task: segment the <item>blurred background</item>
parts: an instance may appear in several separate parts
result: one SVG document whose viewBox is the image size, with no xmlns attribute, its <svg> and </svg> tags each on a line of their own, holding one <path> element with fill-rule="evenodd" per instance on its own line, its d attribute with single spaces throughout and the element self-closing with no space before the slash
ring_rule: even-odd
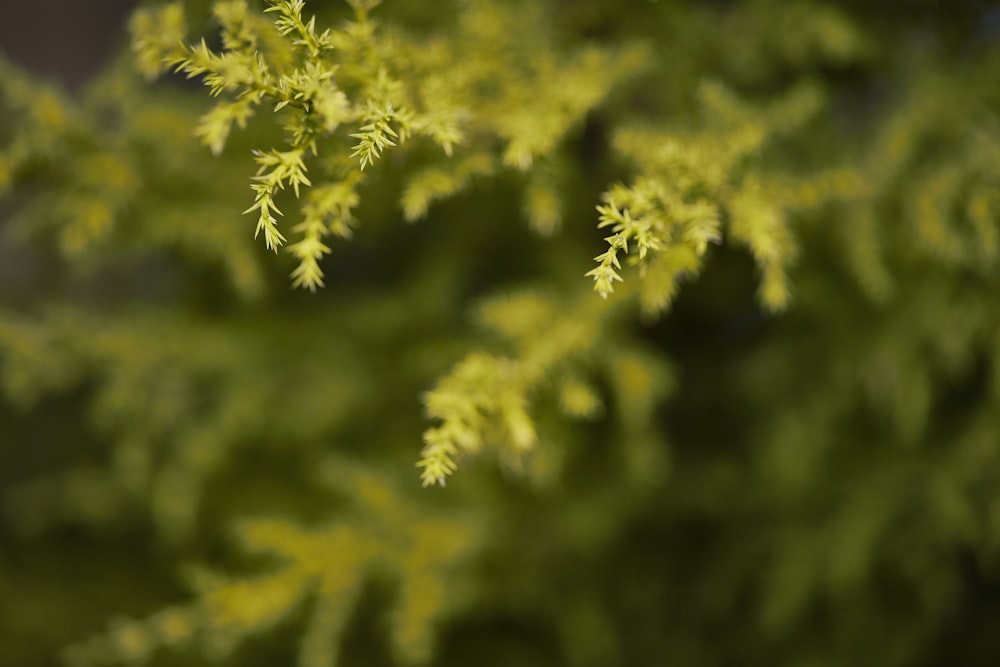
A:
<svg viewBox="0 0 1000 667">
<path fill-rule="evenodd" d="M 0 55 L 24 69 L 4 81 L 51 82 L 88 121 L 50 146 L 33 136 L 39 158 L 18 174 L 0 210 L 0 667 L 90 664 L 208 665 L 348 665 L 686 666 L 995 665 L 1000 652 L 1000 286 L 994 260 L 1000 203 L 1000 8 L 981 0 L 613 2 L 551 0 L 506 33 L 545 41 L 559 55 L 641 41 L 654 53 L 652 70 L 608 96 L 572 127 L 545 166 L 558 173 L 565 206 L 560 234 L 540 237 L 525 220 L 526 176 L 511 172 L 476 180 L 417 225 L 405 224 L 397 202 L 410 174 L 432 162 L 421 153 L 388 164 L 365 189 L 357 236 L 328 261 L 328 288 L 315 295 L 286 289 L 290 260 L 259 248 L 246 217 L 252 149 L 281 141 L 264 121 L 234 135 L 225 154 L 215 159 L 190 134 L 211 99 L 196 83 L 150 83 L 126 76 L 130 1 L 33 0 L 0 8 Z M 633 181 L 637 164 L 615 144 L 619 126 L 662 128 L 663 136 L 728 138 L 700 102 L 717 83 L 746 103 L 724 111 L 750 114 L 800 86 L 821 90 L 822 111 L 734 169 L 775 187 L 772 192 L 823 193 L 825 169 L 842 169 L 872 189 L 787 214 L 798 244 L 791 309 L 777 316 L 759 306 L 757 269 L 747 248 L 729 241 L 714 249 L 703 275 L 684 281 L 670 312 L 658 319 L 629 314 L 611 318 L 606 339 L 570 373 L 602 400 L 593 420 L 567 420 L 555 391 L 532 405 L 546 446 L 523 471 L 488 457 L 464 463 L 446 489 L 420 490 L 413 465 L 426 427 L 419 397 L 470 350 L 518 351 L 487 315 L 502 312 L 543 338 L 585 288 L 591 257 L 604 249 L 593 208 L 609 183 Z M 362 580 L 344 632 L 322 632 L 311 591 L 286 615 L 266 616 L 273 599 L 254 587 L 284 555 L 245 553 L 240 520 L 276 516 L 294 536 L 340 520 L 358 540 L 340 554 L 460 552 L 463 538 L 478 545 L 461 578 L 435 561 L 421 591 L 443 582 L 450 613 L 412 625 L 435 630 L 435 650 L 419 659 L 397 650 L 401 589 L 423 569 L 382 559 Z M 219 580 L 250 581 L 237 604 L 264 619 L 206 620 L 188 643 L 164 641 L 169 616 Z M 419 34 L 455 31 L 468 7 L 509 6 L 484 2 L 385 2 L 375 15 Z M 64 232 L 85 215 L 81 200 L 109 208 L 118 226 L 93 247 Z M 4 150 L 37 127 L 11 102 L 0 119 Z M 364 462 L 366 474 L 316 479 L 339 455 Z M 335 26 L 347 13 L 342 3 L 309 1 L 324 23 Z M 206 2 L 191 2 L 194 32 L 211 29 Z M 303 647 L 317 633 L 329 644 L 312 663 Z M 231 652 L 210 648 L 227 631 L 240 640 Z"/>
</svg>

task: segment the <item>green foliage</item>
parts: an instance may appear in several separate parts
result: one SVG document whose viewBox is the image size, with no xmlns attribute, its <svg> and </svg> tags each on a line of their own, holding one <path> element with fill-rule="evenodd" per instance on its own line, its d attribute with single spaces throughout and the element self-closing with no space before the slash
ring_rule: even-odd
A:
<svg viewBox="0 0 1000 667">
<path fill-rule="evenodd" d="M 644 58 L 640 49 L 616 55 L 588 48 L 564 65 L 548 52 L 523 63 L 522 72 L 497 69 L 503 52 L 541 44 L 523 23 L 542 17 L 492 6 L 467 5 L 459 29 L 450 42 L 426 44 L 400 33 L 381 40 L 368 4 L 353 3 L 355 18 L 340 29 L 317 31 L 315 15 L 305 21 L 302 0 L 277 0 L 263 11 L 276 14 L 273 28 L 262 24 L 245 2 L 233 1 L 214 4 L 215 16 L 222 28 L 222 52 L 211 51 L 204 39 L 195 47 L 165 49 L 158 24 L 183 25 L 179 4 L 139 13 L 133 23 L 133 44 L 146 73 L 157 59 L 190 77 L 200 77 L 213 96 L 228 96 L 200 119 L 196 134 L 216 155 L 223 150 L 233 125 L 244 128 L 257 107 L 266 102 L 285 114 L 284 135 L 290 150 L 271 149 L 257 152 L 258 171 L 253 183 L 254 203 L 246 212 L 258 211 L 257 235 L 262 232 L 267 248 L 275 251 L 287 241 L 278 228 L 276 196 L 289 184 L 299 197 L 299 186 L 311 186 L 305 161 L 324 157 L 331 176 L 344 171 L 354 159 L 360 172 L 374 165 L 388 149 L 399 149 L 412 134 L 430 139 L 449 157 L 459 143 L 475 155 L 496 151 L 491 135 L 507 144 L 499 156 L 504 165 L 526 172 L 535 157 L 550 154 L 566 130 L 606 95 L 617 80 L 635 69 Z M 292 283 L 314 290 L 323 283 L 318 261 L 327 250 L 321 238 L 334 230 L 311 218 L 294 229 L 303 237 L 291 250 L 299 260 Z M 403 205 L 409 219 L 420 217 L 431 200 L 454 193 L 470 174 L 482 169 L 469 164 L 457 174 L 417 180 L 408 186 Z M 547 88 L 548 99 L 529 99 L 524 95 L 555 76 L 565 85 Z M 356 142 L 339 155 L 329 137 L 339 131 Z M 463 54 L 475 44 L 479 58 L 463 65 Z M 360 185 L 360 175 L 341 176 L 335 182 Z M 263 38 L 268 29 L 276 31 L 285 41 Z M 452 70 L 446 79 L 438 73 L 444 68 Z M 322 157 L 318 148 L 321 137 L 325 148 Z"/>
<path fill-rule="evenodd" d="M 342 634 L 369 572 L 377 571 L 397 577 L 402 585 L 391 618 L 391 642 L 401 658 L 409 663 L 426 661 L 432 646 L 432 623 L 447 605 L 446 578 L 456 585 L 456 565 L 475 541 L 476 525 L 472 521 L 427 515 L 425 508 L 406 503 L 377 475 L 356 466 L 332 460 L 319 472 L 326 482 L 364 505 L 362 510 L 328 526 L 310 531 L 281 519 L 255 519 L 236 526 L 237 540 L 247 553 L 269 556 L 278 563 L 262 575 L 237 578 L 198 569 L 190 576 L 198 601 L 188 606 L 166 609 L 143 621 L 119 620 L 107 634 L 67 650 L 68 663 L 83 665 L 143 661 L 163 647 L 179 648 L 198 640 L 210 655 L 223 659 L 248 637 L 272 627 L 308 601 L 311 608 L 299 651 L 298 663 L 307 667 L 329 667 L 338 663 L 334 639 Z"/>
<path fill-rule="evenodd" d="M 622 8 L 607 2 L 459 0 L 443 2 L 188 0 L 146 3 L 130 18 L 131 48 L 73 96 L 0 60 L 0 490 L 0 663 L 90 665 L 302 664 L 692 665 L 993 664 L 1000 557 L 1000 281 L 1000 106 L 996 11 L 975 4 L 659 0 Z"/>
</svg>

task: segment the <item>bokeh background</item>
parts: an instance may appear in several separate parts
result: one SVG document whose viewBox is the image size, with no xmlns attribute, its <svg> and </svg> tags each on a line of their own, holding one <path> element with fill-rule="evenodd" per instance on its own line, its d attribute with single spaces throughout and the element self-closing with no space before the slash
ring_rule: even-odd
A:
<svg viewBox="0 0 1000 667">
<path fill-rule="evenodd" d="M 421 36 L 453 37 L 476 7 L 494 8 L 507 33 L 533 40 L 517 58 L 544 46 L 567 58 L 578 49 L 644 43 L 654 56 L 649 71 L 622 84 L 573 125 L 544 164 L 559 174 L 563 226 L 551 237 L 532 230 L 524 199 L 531 181 L 514 170 L 476 179 L 417 224 L 403 222 L 399 195 L 426 155 L 391 161 L 365 186 L 357 234 L 327 261 L 327 289 L 315 294 L 287 289 L 290 261 L 260 249 L 245 218 L 252 149 L 281 141 L 273 122 L 262 117 L 215 159 L 190 133 L 210 101 L 204 88 L 175 76 L 148 83 L 131 69 L 126 22 L 136 3 L 38 0 L 0 7 L 0 55 L 6 58 L 0 140 L 5 161 L 23 136 L 30 156 L 4 183 L 0 223 L 0 665 L 376 665 L 995 665 L 1000 651 L 1000 282 L 996 264 L 1000 187 L 1000 11 L 987 1 L 544 1 L 535 10 L 505 2 L 387 2 L 374 13 L 384 23 Z M 600 407 L 579 420 L 567 415 L 561 366 L 530 406 L 541 436 L 538 451 L 520 463 L 487 454 L 465 460 L 446 488 L 421 489 L 414 465 L 427 424 L 420 397 L 472 349 L 518 354 L 520 344 L 553 335 L 591 291 L 584 274 L 603 244 L 594 209 L 606 187 L 643 171 L 614 138 L 623 126 L 649 127 L 709 152 L 727 141 L 726 125 L 699 101 L 715 84 L 762 110 L 800 85 L 822 90 L 820 112 L 732 170 L 787 191 L 810 186 L 819 204 L 786 214 L 797 245 L 790 307 L 777 314 L 762 308 L 752 253 L 728 239 L 713 250 L 702 274 L 684 280 L 669 313 L 649 318 L 627 304 L 605 323 L 600 344 L 565 370 L 598 396 Z M 193 37 L 213 34 L 207 2 L 188 2 Z M 323 588 L 294 568 L 315 561 L 344 576 Z M 343 2 L 308 2 L 327 26 L 350 16 Z M 869 186 L 862 194 L 819 178 L 828 168 Z M 64 121 L 46 127 L 35 109 L 51 94 Z M 86 210 L 110 211 L 107 233 L 79 236 L 94 220 Z"/>
</svg>

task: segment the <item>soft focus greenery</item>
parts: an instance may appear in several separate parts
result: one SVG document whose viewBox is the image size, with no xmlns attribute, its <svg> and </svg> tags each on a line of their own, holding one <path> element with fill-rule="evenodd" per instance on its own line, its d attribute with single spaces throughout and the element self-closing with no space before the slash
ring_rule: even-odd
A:
<svg viewBox="0 0 1000 667">
<path fill-rule="evenodd" d="M 1000 10 L 975 0 L 716 0 L 448 0 L 444 1 L 191 0 L 143 3 L 126 28 L 131 47 L 73 97 L 0 59 L 0 665 L 211 665 L 810 666 L 995 665 L 1000 643 Z"/>
</svg>

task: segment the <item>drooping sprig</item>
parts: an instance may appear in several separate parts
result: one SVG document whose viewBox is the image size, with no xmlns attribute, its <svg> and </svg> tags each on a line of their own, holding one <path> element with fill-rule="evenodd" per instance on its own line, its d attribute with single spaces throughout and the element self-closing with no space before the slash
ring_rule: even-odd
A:
<svg viewBox="0 0 1000 667">
<path fill-rule="evenodd" d="M 613 310 L 611 302 L 596 301 L 586 294 L 568 304 L 557 304 L 551 297 L 529 292 L 487 302 L 481 307 L 479 316 L 483 323 L 514 344 L 516 353 L 508 355 L 474 351 L 461 361 L 424 396 L 425 411 L 437 424 L 424 432 L 424 445 L 418 465 L 423 486 L 445 485 L 447 477 L 457 469 L 457 459 L 489 447 L 514 466 L 520 466 L 526 454 L 533 451 L 540 439 L 538 425 L 530 407 L 540 392 L 553 389 L 553 379 L 560 396 L 565 395 L 566 384 L 570 383 L 575 394 L 564 406 L 568 415 L 575 416 L 593 409 L 601 400 L 592 394 L 581 400 L 582 383 L 577 376 L 575 368 L 583 358 L 597 350 Z"/>
<path fill-rule="evenodd" d="M 391 126 L 391 121 L 396 120 L 400 117 L 390 103 L 383 107 L 372 104 L 364 111 L 363 119 L 367 122 L 359 128 L 359 132 L 349 135 L 359 140 L 350 156 L 359 159 L 362 170 L 376 161 L 387 148 L 397 146 L 397 141 L 403 141 L 402 136 Z"/>
<path fill-rule="evenodd" d="M 306 175 L 306 168 L 303 160 L 304 150 L 300 148 L 286 151 L 255 152 L 255 159 L 259 166 L 258 172 L 251 187 L 255 193 L 255 203 L 244 212 L 260 211 L 255 234 L 255 238 L 263 231 L 267 248 L 275 252 L 286 240 L 277 227 L 275 215 L 283 215 L 274 202 L 277 192 L 290 185 L 298 197 L 301 185 L 310 186 L 311 182 Z"/>
<path fill-rule="evenodd" d="M 595 258 L 597 266 L 585 274 L 594 279 L 594 290 L 604 298 L 614 291 L 614 283 L 622 281 L 620 253 L 630 253 L 631 263 L 639 266 L 640 300 L 645 311 L 659 313 L 671 303 L 680 278 L 699 272 L 710 244 L 723 242 L 723 220 L 728 219 L 728 238 L 748 246 L 761 273 L 760 301 L 770 310 L 782 310 L 791 298 L 787 272 L 797 253 L 796 243 L 788 225 L 791 212 L 817 205 L 824 199 L 843 198 L 856 189 L 857 178 L 820 171 L 795 177 L 791 186 L 787 178 L 754 170 L 751 161 L 783 137 L 806 124 L 822 107 L 823 93 L 809 83 L 794 88 L 776 102 L 760 109 L 748 104 L 719 83 L 705 83 L 699 91 L 708 130 L 698 134 L 655 132 L 644 129 L 621 129 L 616 138 L 616 148 L 637 165 L 639 174 L 631 185 L 615 185 L 604 194 L 604 203 L 598 207 L 598 228 L 609 228 L 613 233 L 605 239 L 609 247 Z"/>
<path fill-rule="evenodd" d="M 193 46 L 171 45 L 156 36 L 157 26 L 166 21 L 172 35 L 183 34 L 183 12 L 178 2 L 156 10 L 142 10 L 133 22 L 133 44 L 147 73 L 170 67 L 190 78 L 198 77 L 220 101 L 200 119 L 195 133 L 215 155 L 223 151 L 233 127 L 244 128 L 262 106 L 270 105 L 274 113 L 282 115 L 287 146 L 254 151 L 254 159 L 259 167 L 250 184 L 255 198 L 246 213 L 257 212 L 255 236 L 262 236 L 266 247 L 275 252 L 288 241 L 278 221 L 282 214 L 278 201 L 286 187 L 298 199 L 314 182 L 306 175 L 309 163 L 322 153 L 331 158 L 324 164 L 340 164 L 346 159 L 354 160 L 359 172 L 372 166 L 388 149 L 400 145 L 416 127 L 426 136 L 437 137 L 450 153 L 457 135 L 430 116 L 423 118 L 410 108 L 413 101 L 393 72 L 397 67 L 378 46 L 375 28 L 367 14 L 378 2 L 351 2 L 356 18 L 339 29 L 318 29 L 316 16 L 306 17 L 304 0 L 271 0 L 262 15 L 250 10 L 246 0 L 225 0 L 214 3 L 212 12 L 222 28 L 222 50 L 212 50 L 204 39 Z M 323 196 L 302 206 L 305 220 L 291 229 L 300 238 L 289 249 L 299 262 L 292 274 L 293 285 L 315 290 L 323 284 L 319 259 L 330 251 L 320 240 L 329 233 L 344 236 L 349 215 L 330 215 L 318 205 Z M 330 172 L 341 200 L 356 205 L 356 194 L 343 192 L 345 187 L 356 188 L 361 179 Z"/>
<path fill-rule="evenodd" d="M 322 239 L 330 234 L 343 238 L 351 237 L 352 209 L 360 203 L 360 198 L 356 191 L 356 184 L 361 178 L 360 171 L 356 171 L 342 181 L 321 185 L 309 191 L 303 209 L 303 221 L 292 230 L 301 235 L 300 240 L 289 247 L 290 251 L 300 262 L 292 274 L 293 286 L 307 288 L 312 291 L 323 286 L 323 274 L 319 264 L 323 256 L 332 252 Z"/>
<path fill-rule="evenodd" d="M 317 33 L 315 14 L 310 18 L 308 23 L 304 22 L 302 12 L 305 4 L 304 0 L 276 0 L 272 6 L 264 10 L 265 13 L 277 12 L 279 16 L 275 21 L 275 27 L 282 36 L 287 36 L 294 33 L 297 37 L 292 41 L 293 46 L 306 48 L 312 58 L 318 58 L 324 51 L 334 48 L 331 29 L 326 29 L 321 33 Z"/>
<path fill-rule="evenodd" d="M 140 11 L 133 22 L 133 44 L 144 72 L 151 75 L 168 68 L 202 79 L 217 102 L 199 121 L 195 133 L 214 154 L 222 153 L 234 127 L 242 129 L 264 108 L 280 118 L 286 144 L 255 151 L 258 172 L 253 178 L 254 203 L 246 211 L 257 213 L 256 233 L 272 251 L 286 244 L 286 233 L 280 220 L 286 184 L 296 197 L 326 181 L 360 186 L 361 178 L 344 178 L 343 164 L 351 163 L 367 175 L 388 151 L 401 151 L 411 136 L 423 137 L 438 146 L 447 158 L 460 158 L 459 165 L 420 170 L 404 191 L 401 203 L 406 219 L 422 218 L 431 202 L 454 194 L 471 183 L 470 176 L 488 174 L 502 167 L 526 173 L 525 209 L 533 227 L 543 234 L 557 229 L 561 214 L 550 159 L 562 138 L 624 78 L 638 71 L 648 60 L 648 50 L 640 45 L 615 52 L 591 46 L 566 55 L 552 45 L 543 31 L 544 17 L 529 3 L 482 6 L 471 3 L 461 6 L 461 16 L 447 39 L 408 36 L 405 32 L 384 30 L 369 15 L 379 0 L 347 0 L 355 16 L 337 27 L 321 27 L 317 17 L 308 13 L 305 0 L 269 0 L 263 12 L 252 10 L 246 0 L 216 0 L 211 7 L 222 34 L 221 49 L 211 49 L 207 39 L 181 47 L 185 24 L 181 3 Z M 307 220 L 291 226 L 293 238 L 289 251 L 299 261 L 291 276 L 295 285 L 313 290 L 323 284 L 320 260 L 330 249 L 320 240 L 333 231 L 301 209 Z M 534 57 L 510 59 L 509 54 L 530 51 Z M 454 155 L 458 146 L 467 149 L 467 155 Z"/>
</svg>

